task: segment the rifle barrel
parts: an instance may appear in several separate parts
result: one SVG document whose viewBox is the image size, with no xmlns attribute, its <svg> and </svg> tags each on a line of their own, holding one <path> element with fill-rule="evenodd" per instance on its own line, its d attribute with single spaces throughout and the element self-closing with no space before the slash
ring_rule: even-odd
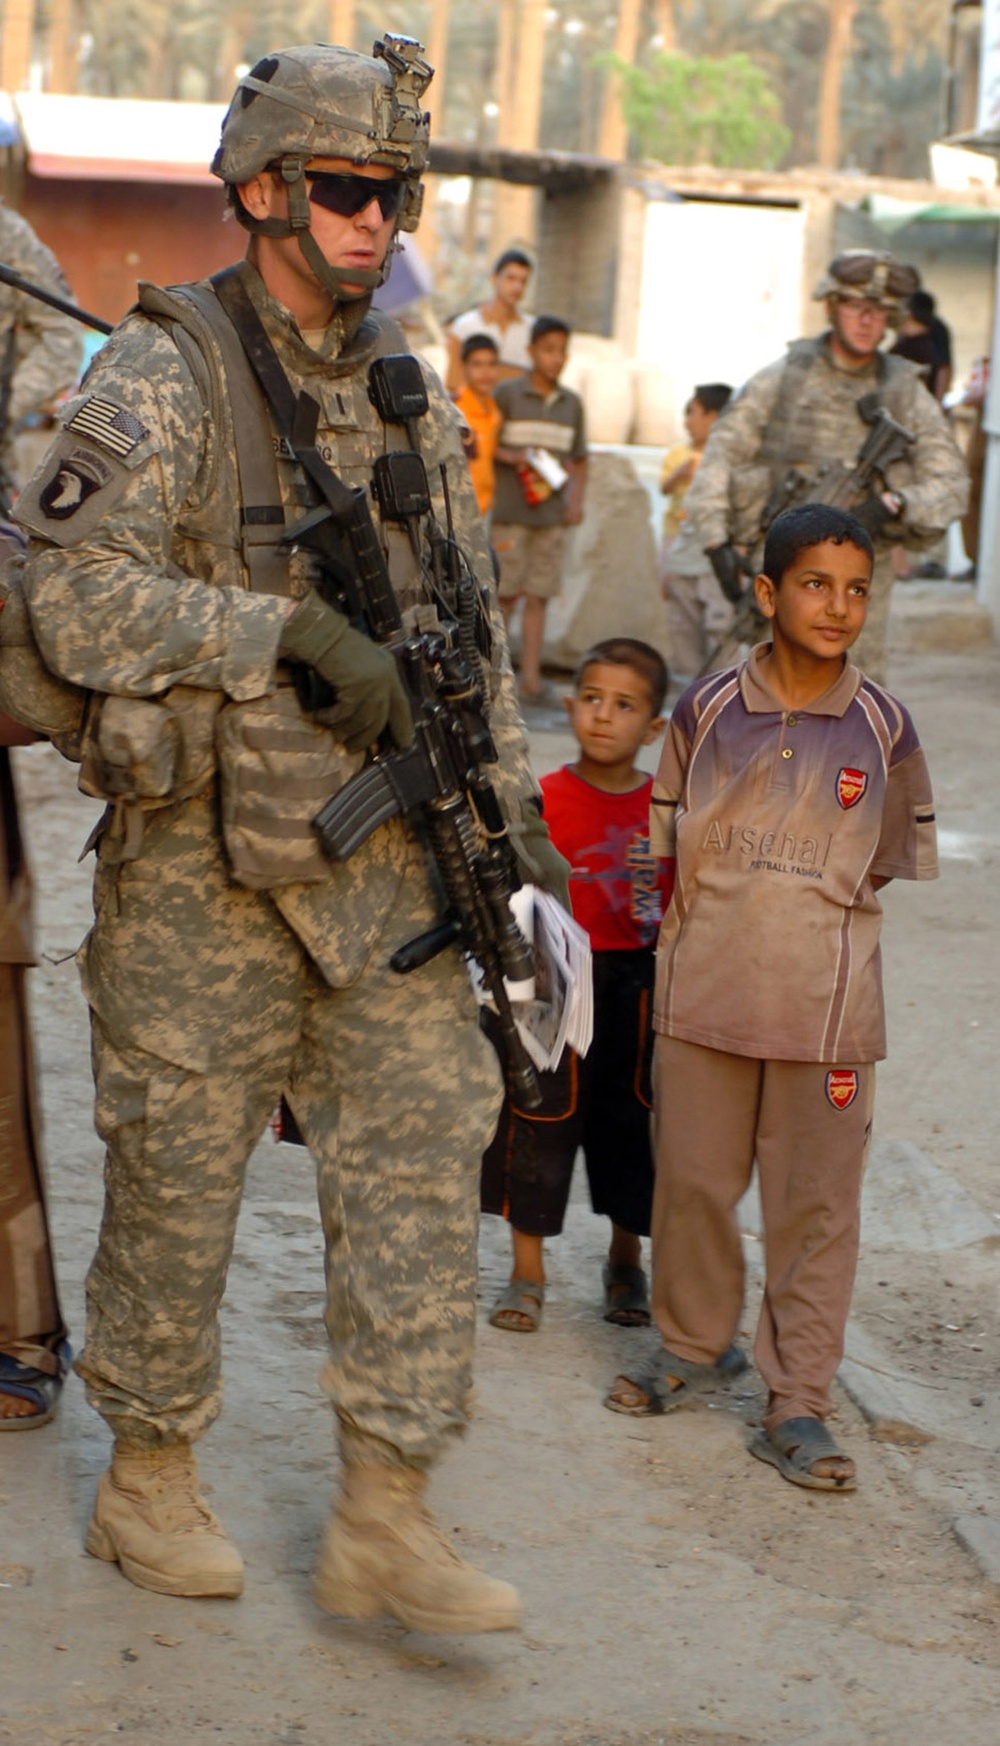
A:
<svg viewBox="0 0 1000 1746">
<path fill-rule="evenodd" d="M 74 303 L 31 282 L 4 263 L 0 263 L 0 282 L 5 283 L 14 289 L 27 294 L 105 335 L 113 333 L 113 324 L 83 310 Z"/>
</svg>

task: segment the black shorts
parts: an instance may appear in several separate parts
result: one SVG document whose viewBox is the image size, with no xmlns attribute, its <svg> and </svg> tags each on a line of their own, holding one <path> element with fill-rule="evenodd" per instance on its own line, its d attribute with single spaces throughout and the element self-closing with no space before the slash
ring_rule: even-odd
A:
<svg viewBox="0 0 1000 1746">
<path fill-rule="evenodd" d="M 482 1161 L 481 1210 L 506 1216 L 517 1230 L 542 1237 L 558 1234 L 563 1226 L 576 1152 L 583 1147 L 593 1210 L 636 1235 L 649 1235 L 653 1173 L 650 1131 L 653 985 L 655 965 L 653 949 L 594 952 L 594 1037 L 585 1059 L 567 1049 L 557 1070 L 541 1074 L 542 1108 L 528 1115 L 514 1107 L 508 1087 L 495 1136 Z M 483 1025 L 505 1066 L 496 1016 L 484 1010 Z"/>
</svg>

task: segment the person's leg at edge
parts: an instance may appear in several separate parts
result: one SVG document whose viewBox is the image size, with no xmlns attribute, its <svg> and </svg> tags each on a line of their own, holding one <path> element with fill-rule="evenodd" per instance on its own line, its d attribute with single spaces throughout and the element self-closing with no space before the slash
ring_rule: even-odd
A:
<svg viewBox="0 0 1000 1746">
<path fill-rule="evenodd" d="M 522 696 L 529 700 L 540 695 L 543 691 L 544 686 L 541 664 L 547 601 L 528 592 L 524 598 L 521 631 L 521 646 L 520 675 Z"/>
<path fill-rule="evenodd" d="M 594 1034 L 586 1059 L 588 1087 L 583 1143 L 592 1208 L 610 1220 L 609 1248 L 603 1274 L 605 1319 L 626 1327 L 649 1325 L 648 1282 L 642 1269 L 642 1237 L 650 1233 L 653 1188 L 651 1068 L 653 1036 L 650 1021 L 655 965 L 652 951 L 596 951 L 593 956 L 594 1000 Z"/>
<path fill-rule="evenodd" d="M 756 1139 L 765 1240 L 766 1281 L 754 1355 L 769 1392 L 764 1422 L 765 1433 L 796 1417 L 826 1420 L 831 1410 L 831 1384 L 843 1355 L 845 1331 L 856 1270 L 860 1228 L 860 1193 L 870 1134 L 876 1071 L 872 1064 L 836 1069 L 809 1063 L 767 1062 Z M 818 1475 L 854 1474 L 848 1457 L 828 1457 L 815 1463 Z M 849 1102 L 837 1103 L 846 1096 L 844 1075 L 857 1074 L 857 1088 Z"/>
<path fill-rule="evenodd" d="M 55 1398 L 65 1367 L 65 1352 L 59 1353 L 67 1337 L 58 1299 L 46 1205 L 34 1092 L 34 1076 L 23 964 L 0 964 L 0 1355 L 26 1367 L 26 1378 L 33 1372 Z M 52 1410 L 23 1394 L 5 1391 L 0 1381 L 0 1419 L 26 1425 L 49 1417 Z"/>
<path fill-rule="evenodd" d="M 651 1242 L 653 1318 L 667 1352 L 698 1366 L 713 1366 L 732 1343 L 738 1330 L 743 1300 L 744 1262 L 736 1209 L 751 1180 L 760 1079 L 760 1062 L 658 1035 L 654 1052 L 654 1154 L 656 1159 Z M 623 1373 L 616 1378 L 610 1396 L 627 1409 L 641 1410 L 646 1391 Z M 673 1389 L 681 1379 L 670 1375 L 668 1359 L 661 1365 L 667 1386 Z"/>
<path fill-rule="evenodd" d="M 314 987 L 288 1097 L 315 1157 L 327 1256 L 327 1325 L 332 1349 L 324 1380 L 336 1408 L 343 1468 L 341 1495 L 326 1530 L 313 1582 L 318 1605 L 339 1616 L 391 1615 L 410 1627 L 434 1631 L 478 1631 L 516 1627 L 521 1616 L 516 1590 L 462 1561 L 423 1503 L 429 1468 L 466 1423 L 474 1335 L 480 1159 L 496 1120 L 502 1082 L 494 1052 L 479 1029 L 467 974 L 456 952 L 443 953 L 411 976 L 396 977 L 387 966 L 393 950 L 426 929 L 434 918 L 422 850 L 414 842 L 396 907 L 362 976 L 348 988 Z"/>
<path fill-rule="evenodd" d="M 529 1116 L 517 1108 L 509 1079 L 496 1131 L 483 1157 L 480 1197 L 481 1211 L 506 1217 L 511 1227 L 512 1265 L 510 1281 L 498 1297 L 489 1319 L 494 1327 L 520 1333 L 537 1331 L 542 1318 L 546 1284 L 544 1240 L 562 1232 L 577 1151 L 581 1141 L 589 1078 L 589 1061 L 567 1048 L 557 1068 L 539 1073 L 540 1104 Z M 498 1022 L 489 1012 L 481 1022 L 503 1061 Z"/>
</svg>

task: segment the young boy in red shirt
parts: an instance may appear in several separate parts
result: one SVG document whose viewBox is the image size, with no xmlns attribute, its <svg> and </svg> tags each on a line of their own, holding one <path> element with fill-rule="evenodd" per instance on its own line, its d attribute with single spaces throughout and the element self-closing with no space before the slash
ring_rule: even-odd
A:
<svg viewBox="0 0 1000 1746">
<path fill-rule="evenodd" d="M 545 1288 L 543 1240 L 562 1229 L 576 1151 L 583 1145 L 593 1208 L 613 1221 L 604 1277 L 605 1319 L 626 1326 L 649 1324 L 648 1284 L 640 1263 L 640 1237 L 649 1233 L 652 1187 L 649 1068 L 652 1049 L 651 1008 L 656 934 L 670 898 L 674 865 L 649 851 L 650 777 L 635 765 L 637 752 L 660 735 L 669 674 L 659 653 L 646 643 L 620 636 L 593 646 L 579 665 L 574 695 L 565 702 L 580 751 L 576 762 L 542 779 L 544 814 L 553 842 L 570 862 L 569 887 L 574 918 L 588 931 L 593 951 L 594 1037 L 585 1059 L 567 1049 L 558 1069 L 541 1075 L 544 1101 L 541 1111 L 528 1117 L 506 1098 L 496 1136 L 483 1161 L 482 1210 L 506 1215 L 512 1224 L 513 1275 L 490 1315 L 493 1326 L 530 1333 L 540 1324 Z"/>
<path fill-rule="evenodd" d="M 893 878 L 932 879 L 937 871 L 933 805 L 925 759 L 907 711 L 847 659 L 865 621 L 873 561 L 872 541 L 852 515 L 830 506 L 808 503 L 777 516 L 768 532 L 755 598 L 773 633 L 742 665 L 695 682 L 676 703 L 653 790 L 650 839 L 659 854 L 676 854 L 676 890 L 659 938 L 655 1017 L 656 1186 L 652 1236 L 654 1312 L 662 1343 L 648 1363 L 616 1378 L 606 1405 L 636 1415 L 667 1412 L 736 1373 L 741 1356 L 730 1345 L 742 1315 L 743 1257 L 736 1211 L 757 1160 L 764 1225 L 765 1285 L 754 1356 L 769 1391 L 763 1426 L 749 1449 L 796 1485 L 825 1490 L 853 1489 L 856 1469 L 826 1428 L 832 1381 L 840 1361 L 858 1253 L 860 1192 L 871 1123 L 876 1062 L 886 1054 L 879 946 L 881 888 Z"/>
</svg>

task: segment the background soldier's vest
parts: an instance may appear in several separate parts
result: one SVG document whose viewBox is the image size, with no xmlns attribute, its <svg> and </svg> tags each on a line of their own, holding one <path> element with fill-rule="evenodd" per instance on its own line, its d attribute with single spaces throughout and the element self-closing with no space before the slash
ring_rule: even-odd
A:
<svg viewBox="0 0 1000 1746">
<path fill-rule="evenodd" d="M 823 340 L 805 339 L 794 342 L 789 346 L 776 397 L 757 459 L 779 467 L 796 465 L 804 468 L 829 459 L 853 460 L 853 453 L 833 457 L 826 453 L 816 428 L 816 407 L 811 397 L 805 392 L 808 380 L 822 355 Z M 904 426 L 912 400 L 912 381 L 907 366 L 899 359 L 878 353 L 874 388 L 869 381 L 859 384 L 857 398 L 874 391 L 888 412 Z M 859 416 L 857 449 L 865 433 Z"/>
</svg>

